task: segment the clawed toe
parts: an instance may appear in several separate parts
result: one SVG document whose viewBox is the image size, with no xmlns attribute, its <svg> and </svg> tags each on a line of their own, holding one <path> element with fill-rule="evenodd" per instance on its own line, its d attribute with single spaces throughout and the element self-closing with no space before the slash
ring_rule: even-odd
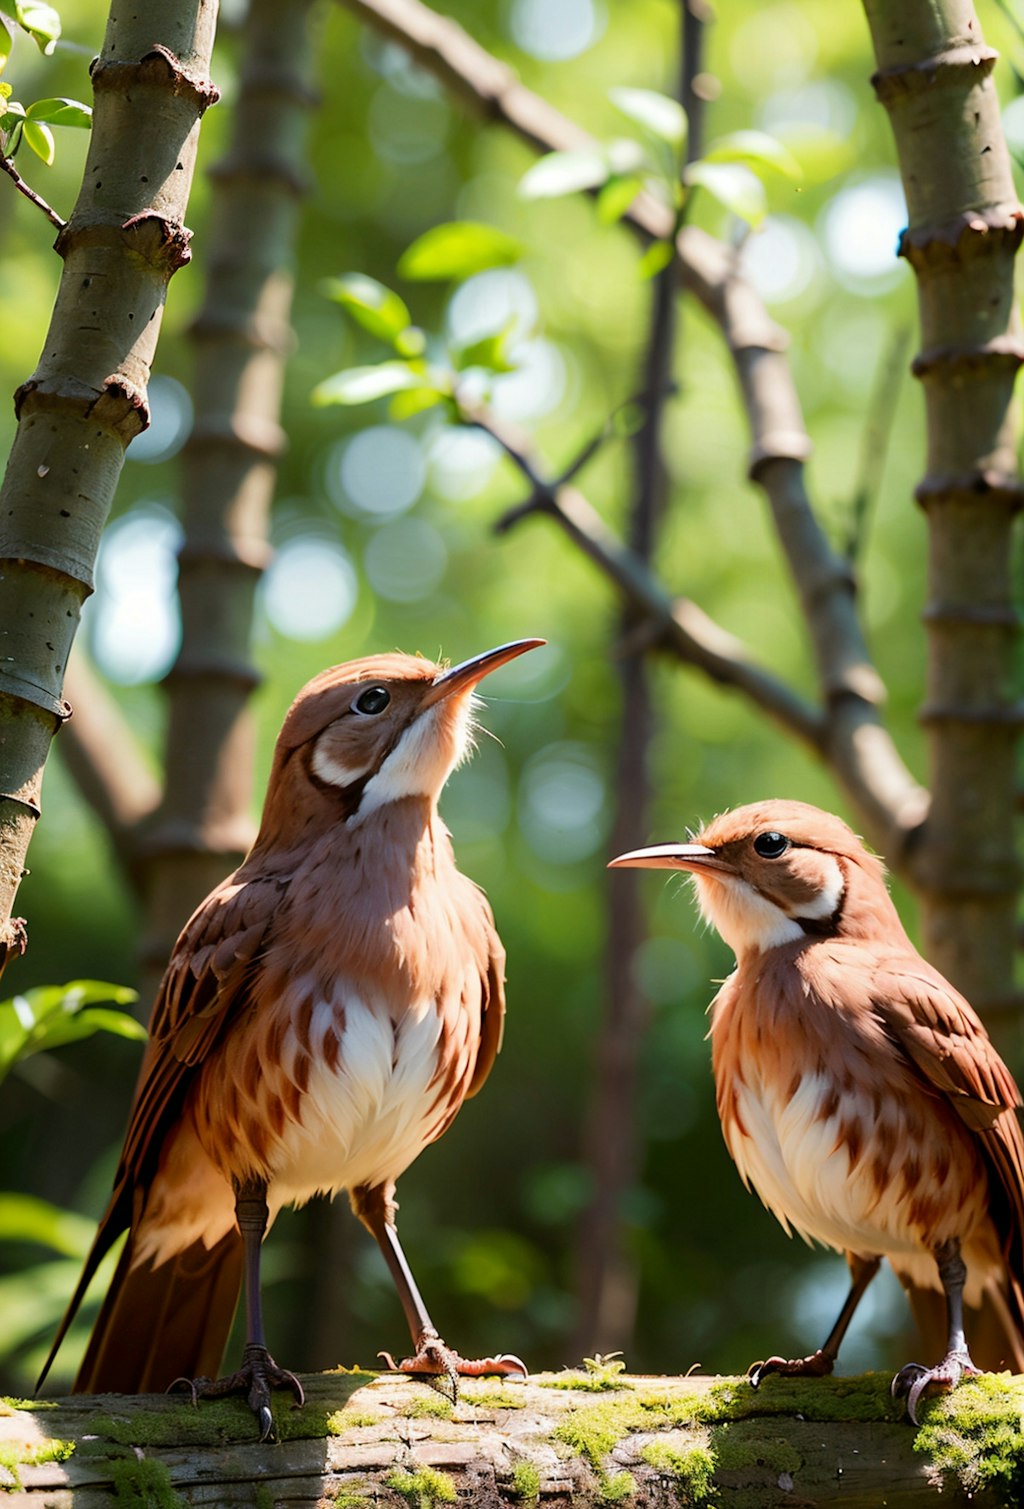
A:
<svg viewBox="0 0 1024 1509">
<path fill-rule="evenodd" d="M 201 1377 L 195 1379 L 179 1378 L 172 1383 L 168 1391 L 181 1387 L 188 1388 L 194 1405 L 202 1398 L 217 1398 L 243 1393 L 260 1429 L 260 1441 L 269 1440 L 273 1430 L 273 1418 L 271 1408 L 271 1391 L 275 1388 L 286 1388 L 291 1391 L 298 1406 L 304 1404 L 304 1391 L 297 1377 L 291 1372 L 278 1366 L 265 1348 L 249 1344 L 245 1348 L 242 1366 L 235 1372 L 217 1380 Z"/>
<path fill-rule="evenodd" d="M 765 1377 L 772 1374 L 784 1377 L 825 1377 L 833 1371 L 834 1358 L 820 1350 L 804 1358 L 790 1359 L 774 1356 L 762 1362 L 752 1364 L 748 1371 L 747 1377 L 753 1388 L 758 1388 Z"/>
<path fill-rule="evenodd" d="M 906 1364 L 893 1378 L 890 1390 L 893 1399 L 905 1397 L 908 1416 L 913 1424 L 918 1425 L 917 1408 L 922 1398 L 941 1392 L 946 1392 L 957 1386 L 963 1377 L 976 1375 L 979 1371 L 967 1353 L 951 1352 L 936 1366 L 929 1368 L 917 1363 Z"/>
<path fill-rule="evenodd" d="M 450 1385 L 452 1401 L 457 1402 L 459 1377 L 503 1376 L 511 1378 L 528 1376 L 528 1370 L 522 1360 L 513 1354 L 507 1354 L 475 1360 L 462 1358 L 437 1336 L 423 1339 L 415 1356 L 396 1362 L 391 1353 L 381 1351 L 377 1356 L 385 1363 L 388 1370 L 418 1376 L 446 1377 Z"/>
</svg>

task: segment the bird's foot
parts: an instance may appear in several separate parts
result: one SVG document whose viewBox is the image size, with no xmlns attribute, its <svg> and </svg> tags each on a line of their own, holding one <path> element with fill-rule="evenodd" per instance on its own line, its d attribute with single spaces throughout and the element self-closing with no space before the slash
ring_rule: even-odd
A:
<svg viewBox="0 0 1024 1509">
<path fill-rule="evenodd" d="M 976 1376 L 980 1371 L 973 1362 L 969 1354 L 965 1351 L 951 1351 L 939 1364 L 931 1368 L 915 1363 L 906 1364 L 895 1376 L 891 1385 L 891 1393 L 894 1400 L 905 1396 L 908 1416 L 914 1425 L 919 1424 L 916 1411 L 920 1400 L 933 1394 L 951 1390 L 966 1376 Z"/>
<path fill-rule="evenodd" d="M 448 1380 L 452 1402 L 457 1402 L 459 1377 L 503 1376 L 525 1378 L 528 1371 L 524 1363 L 516 1356 L 508 1354 L 476 1360 L 464 1359 L 452 1349 L 435 1333 L 426 1333 L 420 1337 L 415 1356 L 396 1362 L 389 1352 L 377 1353 L 389 1370 L 419 1376 L 444 1377 Z"/>
<path fill-rule="evenodd" d="M 293 1394 L 297 1405 L 304 1404 L 304 1392 L 301 1384 L 294 1374 L 276 1364 L 265 1347 L 248 1343 L 244 1351 L 242 1365 L 236 1372 L 215 1380 L 203 1377 L 175 1380 L 170 1389 L 183 1387 L 191 1391 L 193 1404 L 201 1398 L 215 1398 L 237 1393 L 244 1394 L 260 1429 L 260 1441 L 269 1440 L 273 1429 L 273 1418 L 270 1406 L 271 1390 L 275 1388 L 289 1388 Z"/>
<path fill-rule="evenodd" d="M 835 1359 L 825 1351 L 820 1350 L 804 1358 L 790 1359 L 774 1356 L 764 1361 L 753 1364 L 748 1370 L 748 1378 L 753 1388 L 757 1388 L 766 1376 L 773 1374 L 783 1377 L 824 1377 L 832 1373 Z"/>
</svg>

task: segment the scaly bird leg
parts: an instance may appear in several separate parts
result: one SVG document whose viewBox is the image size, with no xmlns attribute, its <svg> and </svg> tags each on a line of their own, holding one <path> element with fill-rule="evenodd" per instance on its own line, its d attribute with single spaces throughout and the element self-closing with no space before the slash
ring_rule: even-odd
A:
<svg viewBox="0 0 1024 1509">
<path fill-rule="evenodd" d="M 961 1256 L 959 1241 L 954 1238 L 935 1249 L 935 1257 L 947 1304 L 948 1334 L 946 1356 L 935 1366 L 929 1369 L 918 1363 L 907 1363 L 894 1377 L 891 1387 L 893 1398 L 906 1397 L 908 1415 L 915 1426 L 918 1422 L 916 1410 L 922 1396 L 952 1389 L 965 1377 L 981 1372 L 971 1358 L 965 1336 L 963 1316 L 963 1291 L 966 1280 L 966 1267 Z"/>
<path fill-rule="evenodd" d="M 838 1317 L 823 1346 L 816 1352 L 804 1358 L 786 1359 L 776 1356 L 752 1365 L 747 1374 L 753 1387 L 757 1388 L 767 1374 L 791 1377 L 798 1376 L 826 1376 L 832 1373 L 840 1346 L 855 1312 L 868 1286 L 878 1271 L 881 1259 L 877 1257 L 866 1258 L 848 1252 L 846 1256 L 851 1274 L 851 1286 Z"/>
<path fill-rule="evenodd" d="M 431 1321 L 400 1243 L 394 1220 L 394 1185 L 362 1186 L 350 1191 L 352 1209 L 377 1241 L 393 1279 L 409 1326 L 415 1354 L 396 1363 L 389 1352 L 378 1353 L 391 1370 L 420 1375 L 448 1377 L 453 1401 L 457 1398 L 459 1376 L 511 1375 L 525 1377 L 528 1369 L 519 1358 L 509 1354 L 477 1360 L 464 1359 L 444 1342 Z"/>
<path fill-rule="evenodd" d="M 216 1381 L 204 1378 L 188 1381 L 194 1399 L 220 1397 L 232 1393 L 244 1393 L 260 1428 L 260 1441 L 268 1440 L 274 1427 L 270 1403 L 271 1390 L 276 1387 L 289 1387 L 300 1406 L 304 1401 L 304 1392 L 298 1379 L 289 1371 L 279 1367 L 269 1353 L 264 1336 L 260 1274 L 262 1244 L 268 1223 L 265 1182 L 252 1180 L 236 1186 L 236 1220 L 243 1240 L 246 1338 L 242 1365 L 236 1372 Z"/>
</svg>

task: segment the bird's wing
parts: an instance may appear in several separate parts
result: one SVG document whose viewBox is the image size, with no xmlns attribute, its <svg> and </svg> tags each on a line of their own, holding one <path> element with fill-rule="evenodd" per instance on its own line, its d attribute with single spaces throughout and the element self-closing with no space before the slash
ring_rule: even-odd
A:
<svg viewBox="0 0 1024 1509">
<path fill-rule="evenodd" d="M 443 994 L 436 1000 L 441 1019 L 438 1063 L 431 1087 L 438 1118 L 430 1132 L 433 1141 L 447 1129 L 465 1098 L 476 1094 L 485 1081 L 501 1046 L 505 1010 L 504 989 L 505 952 L 495 927 L 492 912 L 482 893 L 474 885 L 475 905 L 480 907 L 476 925 L 460 946 L 462 968 L 450 971 Z"/>
<path fill-rule="evenodd" d="M 907 958 L 878 958 L 872 971 L 871 988 L 875 1009 L 890 1034 L 926 1080 L 947 1097 L 966 1124 L 977 1132 L 991 1128 L 1004 1111 L 1022 1105 L 1021 1093 L 973 1008 L 939 973 L 918 956 Z"/>
<path fill-rule="evenodd" d="M 223 1034 L 227 1022 L 246 1009 L 250 999 L 253 961 L 263 952 L 282 899 L 283 881 L 258 875 L 243 882 L 233 878 L 219 887 L 200 905 L 180 935 L 163 978 L 151 1018 L 149 1042 L 140 1072 L 116 1183 L 126 1179 L 132 1186 L 148 1178 L 157 1157 L 169 1122 L 175 1117 L 196 1068 L 203 1063 Z"/>
<path fill-rule="evenodd" d="M 943 1095 L 978 1138 L 992 1177 L 992 1216 L 1001 1239 L 1007 1263 L 1010 1301 L 1018 1331 L 1018 1352 L 1024 1342 L 1024 1134 L 1018 1114 L 1023 1099 L 1013 1077 L 993 1045 L 978 1015 L 964 998 L 931 966 L 917 956 L 910 959 L 880 960 L 873 977 L 874 1004 L 891 1035 L 924 1078 Z"/>
<path fill-rule="evenodd" d="M 113 1192 L 37 1385 L 41 1385 L 102 1258 L 135 1216 L 136 1190 L 151 1179 L 167 1130 L 176 1118 L 194 1071 L 212 1049 L 230 1017 L 244 1008 L 248 998 L 249 966 L 262 948 L 281 899 L 281 883 L 259 876 L 249 882 L 226 881 L 201 904 L 180 935 L 161 985 L 150 1021 L 149 1034 Z"/>
</svg>

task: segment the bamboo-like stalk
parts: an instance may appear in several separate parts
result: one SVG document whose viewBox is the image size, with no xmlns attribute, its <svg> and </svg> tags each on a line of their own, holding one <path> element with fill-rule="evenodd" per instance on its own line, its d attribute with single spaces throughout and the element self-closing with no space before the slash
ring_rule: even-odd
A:
<svg viewBox="0 0 1024 1509">
<path fill-rule="evenodd" d="M 144 841 L 145 931 L 142 962 L 160 973 L 180 927 L 195 905 L 238 863 L 252 839 L 251 811 L 254 732 L 248 702 L 259 679 L 250 652 L 255 590 L 268 557 L 269 515 L 284 438 L 279 418 L 286 360 L 291 350 L 292 257 L 304 181 L 305 133 L 311 104 L 309 18 L 312 0 L 252 0 L 245 27 L 243 56 L 228 150 L 211 171 L 216 187 L 203 306 L 191 330 L 195 353 L 195 424 L 183 453 L 183 517 L 185 540 L 178 562 L 183 643 L 166 682 L 169 705 L 164 799 Z"/>
<path fill-rule="evenodd" d="M 169 279 L 189 258 L 189 234 L 183 222 L 194 167 L 201 114 L 217 96 L 208 76 L 217 12 L 216 0 L 166 0 L 156 21 L 148 8 L 113 0 L 102 52 L 91 68 L 96 112 L 79 201 L 55 245 L 65 264 L 46 342 L 37 369 L 15 396 L 19 423 L 0 494 L 0 882 L 0 967 L 15 936 L 9 923 L 41 797 L 42 772 L 52 737 L 69 712 L 63 698 L 64 673 L 84 600 L 91 592 L 96 554 L 128 443 L 148 423 L 147 384 Z"/>
<path fill-rule="evenodd" d="M 924 615 L 928 649 L 926 697 L 921 716 L 928 732 L 932 810 L 912 859 L 928 955 L 990 1015 L 1012 1004 L 1014 923 L 1019 875 L 1014 838 L 1015 754 L 1023 709 L 1014 694 L 1017 623 L 1011 588 L 1011 527 L 1024 496 L 1017 468 L 1013 383 L 1024 353 L 1014 301 L 1014 260 L 1024 226 L 1002 130 L 992 72 L 997 54 L 985 45 L 971 0 L 864 0 L 878 65 L 873 85 L 891 120 L 910 218 L 900 248 L 917 276 L 922 346 L 912 368 L 922 383 L 927 419 L 927 461 L 916 495 L 929 520 L 928 588 Z"/>
</svg>

